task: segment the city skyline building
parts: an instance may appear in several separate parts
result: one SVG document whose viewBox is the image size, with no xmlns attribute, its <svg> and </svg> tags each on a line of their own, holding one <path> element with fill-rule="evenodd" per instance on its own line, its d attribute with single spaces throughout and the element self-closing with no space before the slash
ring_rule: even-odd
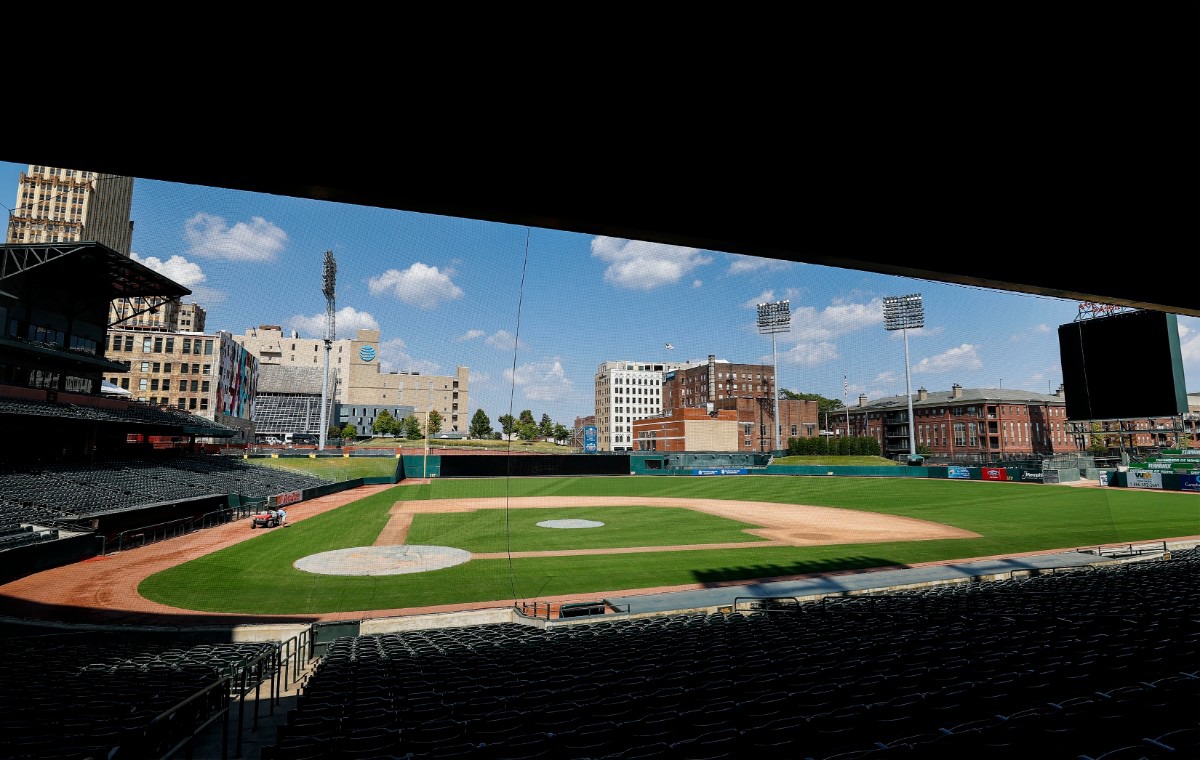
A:
<svg viewBox="0 0 1200 760">
<path fill-rule="evenodd" d="M 465 432 L 469 425 L 469 370 L 460 365 L 452 376 L 395 371 L 383 371 L 379 359 L 381 334 L 379 330 L 359 329 L 353 339 L 344 338 L 333 340 L 330 345 L 330 383 L 335 413 L 329 418 L 343 425 L 348 423 L 367 426 L 358 433 L 366 435 L 371 433 L 369 426 L 379 410 L 410 407 L 424 428 L 430 410 L 437 410 L 443 420 L 442 431 Z M 232 338 L 257 357 L 264 366 L 272 365 L 316 368 L 319 376 L 325 360 L 325 342 L 323 338 L 302 338 L 294 331 L 287 337 L 279 325 L 261 325 Z"/>
<path fill-rule="evenodd" d="M 594 414 L 597 431 L 597 447 L 599 451 L 632 451 L 634 447 L 633 421 L 659 415 L 663 409 L 663 375 L 692 365 L 690 363 L 664 362 L 606 361 L 600 364 L 594 377 Z"/>
<path fill-rule="evenodd" d="M 249 443 L 254 441 L 255 402 L 260 369 L 258 359 L 235 341 L 230 333 L 222 331 L 215 334 L 188 332 L 167 333 L 115 328 L 109 328 L 107 338 L 107 358 L 126 367 L 126 373 L 107 373 L 105 379 L 120 388 L 130 391 L 130 399 L 185 411 L 237 430 L 239 434 L 229 443 Z"/>
</svg>

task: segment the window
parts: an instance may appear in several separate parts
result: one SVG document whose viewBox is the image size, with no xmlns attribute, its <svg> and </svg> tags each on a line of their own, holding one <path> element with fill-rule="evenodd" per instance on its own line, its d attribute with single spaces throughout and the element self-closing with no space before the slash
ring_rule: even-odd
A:
<svg viewBox="0 0 1200 760">
<path fill-rule="evenodd" d="M 208 406 L 208 398 L 200 398 L 200 410 L 207 410 Z"/>
<path fill-rule="evenodd" d="M 174 337 L 166 337 L 165 353 L 174 353 Z"/>
<path fill-rule="evenodd" d="M 210 375 L 211 373 L 210 374 L 211 365 L 207 364 L 204 364 L 203 367 L 202 374 L 206 375 Z"/>
<path fill-rule="evenodd" d="M 208 392 L 210 389 L 210 381 L 204 380 L 201 384 L 201 392 Z"/>
<path fill-rule="evenodd" d="M 199 380 L 190 380 L 190 391 L 194 393 L 194 392 L 198 392 Z"/>
<path fill-rule="evenodd" d="M 213 351 L 212 348 L 213 340 L 204 340 L 204 355 L 212 355 Z"/>
<path fill-rule="evenodd" d="M 182 409 L 186 409 L 186 399 L 181 397 L 177 401 L 177 407 L 182 410 Z"/>
<path fill-rule="evenodd" d="M 193 363 L 191 366 L 191 370 L 192 374 L 200 374 L 200 365 L 197 363 Z"/>
<path fill-rule="evenodd" d="M 188 374 L 190 365 L 186 363 L 181 363 L 180 368 L 180 372 L 183 374 Z"/>
<path fill-rule="evenodd" d="M 154 391 L 159 391 L 159 385 L 160 381 L 156 378 L 151 380 L 151 384 L 150 389 Z"/>
<path fill-rule="evenodd" d="M 128 352 L 132 352 L 134 348 L 134 340 L 132 335 L 124 336 L 124 351 Z"/>
<path fill-rule="evenodd" d="M 163 372 L 167 373 L 171 373 L 173 370 L 173 365 L 170 361 L 163 364 Z"/>
<path fill-rule="evenodd" d="M 193 397 L 188 400 L 188 410 L 197 410 L 197 398 Z"/>
<path fill-rule="evenodd" d="M 160 337 L 156 337 L 154 340 L 154 352 L 158 353 L 162 352 L 163 343 L 163 339 Z"/>
<path fill-rule="evenodd" d="M 141 372 L 145 373 L 150 371 L 150 361 L 142 361 L 141 364 Z"/>
<path fill-rule="evenodd" d="M 129 388 L 129 382 L 130 382 L 128 377 L 121 378 L 121 388 L 128 390 Z"/>
<path fill-rule="evenodd" d="M 165 378 L 162 380 L 162 384 L 161 388 L 163 391 L 167 391 L 171 390 L 171 378 Z"/>
<path fill-rule="evenodd" d="M 114 335 L 112 342 L 112 351 L 120 351 L 122 343 L 122 336 L 118 335 Z"/>
<path fill-rule="evenodd" d="M 142 349 L 143 353 L 150 353 L 152 349 L 152 345 L 153 341 L 152 337 L 147 336 L 143 338 L 142 345 Z"/>
<path fill-rule="evenodd" d="M 138 390 L 143 392 L 148 389 L 148 380 L 145 378 L 140 378 L 139 381 Z"/>
</svg>

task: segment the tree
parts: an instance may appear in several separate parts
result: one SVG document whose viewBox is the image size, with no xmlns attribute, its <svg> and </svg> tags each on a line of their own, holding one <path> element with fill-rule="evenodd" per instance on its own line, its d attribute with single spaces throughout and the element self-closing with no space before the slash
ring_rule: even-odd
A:
<svg viewBox="0 0 1200 760">
<path fill-rule="evenodd" d="M 546 440 L 552 438 L 554 430 L 554 424 L 548 414 L 543 413 L 538 426 L 539 430 L 539 435 Z"/>
<path fill-rule="evenodd" d="M 471 420 L 468 432 L 469 437 L 477 439 L 490 439 L 492 436 L 492 424 L 487 414 L 480 407 L 474 414 Z"/>
<path fill-rule="evenodd" d="M 376 417 L 372 425 L 372 432 L 378 434 L 390 435 L 395 436 L 397 429 L 396 421 L 392 415 L 388 410 L 383 409 Z"/>
<path fill-rule="evenodd" d="M 518 416 L 518 422 L 525 424 L 536 425 L 532 411 L 528 409 L 525 409 L 520 412 Z"/>
<path fill-rule="evenodd" d="M 796 400 L 804 400 L 817 402 L 818 410 L 819 414 L 832 413 L 845 409 L 844 403 L 840 400 L 827 398 L 815 393 L 799 393 L 791 391 L 785 388 L 780 388 L 780 397 L 785 399 Z"/>
<path fill-rule="evenodd" d="M 350 423 L 348 423 L 341 429 L 341 437 L 348 439 L 354 439 L 357 435 L 357 427 Z"/>
<path fill-rule="evenodd" d="M 342 426 L 336 424 L 332 424 L 327 431 L 327 438 L 342 438 L 344 429 Z"/>
<path fill-rule="evenodd" d="M 443 422 L 443 418 L 439 411 L 432 409 L 428 413 L 426 429 L 426 434 L 431 437 L 441 431 Z"/>
<path fill-rule="evenodd" d="M 555 423 L 552 433 L 552 437 L 555 442 L 561 444 L 571 438 L 572 432 L 561 423 Z"/>
<path fill-rule="evenodd" d="M 400 430 L 407 439 L 412 440 L 420 439 L 422 436 L 420 423 L 415 414 L 410 414 L 404 418 L 401 422 Z"/>
<path fill-rule="evenodd" d="M 498 421 L 501 425 L 504 436 L 510 439 L 514 432 L 517 421 L 513 416 L 509 414 L 499 416 Z"/>
<path fill-rule="evenodd" d="M 516 432 L 517 436 L 523 441 L 527 443 L 531 442 L 539 435 L 539 429 L 537 425 L 531 422 L 519 422 Z"/>
</svg>

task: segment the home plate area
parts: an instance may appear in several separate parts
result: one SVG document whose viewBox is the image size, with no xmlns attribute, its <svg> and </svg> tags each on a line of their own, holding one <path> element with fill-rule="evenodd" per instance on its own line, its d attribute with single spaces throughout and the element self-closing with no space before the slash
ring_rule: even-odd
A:
<svg viewBox="0 0 1200 760">
<path fill-rule="evenodd" d="M 467 562 L 472 557 L 470 552 L 452 547 L 421 545 L 392 545 L 384 546 L 356 547 L 319 553 L 302 558 L 293 564 L 297 569 L 318 574 L 380 576 L 424 572 L 453 566 Z"/>
</svg>

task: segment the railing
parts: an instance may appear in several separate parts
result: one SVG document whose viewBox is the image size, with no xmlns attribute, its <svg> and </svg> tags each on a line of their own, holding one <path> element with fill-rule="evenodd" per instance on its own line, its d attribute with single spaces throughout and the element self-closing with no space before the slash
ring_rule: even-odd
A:
<svg viewBox="0 0 1200 760">
<path fill-rule="evenodd" d="M 142 527 L 128 529 L 119 533 L 112 541 L 105 539 L 100 554 L 105 555 L 139 547 L 247 517 L 260 506 L 251 500 L 237 506 L 229 506 L 195 517 L 189 517 Z"/>
<path fill-rule="evenodd" d="M 301 674 L 313 655 L 313 642 L 312 629 L 308 628 L 280 644 L 279 651 L 280 662 L 277 668 L 280 680 L 280 691 L 285 690 L 300 679 Z"/>
<path fill-rule="evenodd" d="M 1094 554 L 1101 557 L 1137 556 L 1146 554 L 1167 553 L 1167 541 L 1158 541 L 1138 544 L 1118 544 L 1100 545 L 1093 547 L 1076 548 L 1076 552 Z"/>
</svg>

